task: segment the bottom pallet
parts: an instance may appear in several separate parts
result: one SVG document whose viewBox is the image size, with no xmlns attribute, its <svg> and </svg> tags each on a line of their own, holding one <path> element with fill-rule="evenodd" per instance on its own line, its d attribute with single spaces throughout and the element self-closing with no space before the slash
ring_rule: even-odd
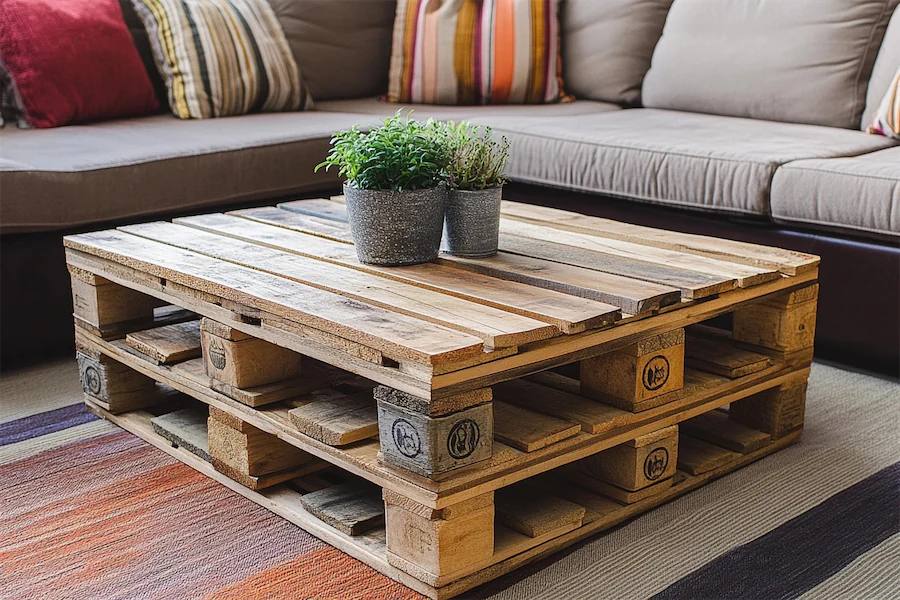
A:
<svg viewBox="0 0 900 600">
<path fill-rule="evenodd" d="M 796 442 L 800 439 L 802 431 L 798 430 L 779 439 L 754 452 L 737 456 L 735 460 L 700 475 L 691 475 L 679 472 L 674 485 L 646 499 L 615 509 L 578 528 L 545 541 L 538 538 L 531 538 L 497 525 L 493 564 L 440 588 L 433 587 L 388 564 L 384 528 L 352 537 L 325 523 L 308 512 L 300 502 L 301 494 L 284 483 L 259 491 L 249 489 L 215 470 L 212 465 L 184 449 L 174 447 L 154 430 L 150 422 L 153 414 L 141 410 L 115 416 L 87 398 L 85 402 L 91 411 L 143 439 L 189 466 L 226 486 L 393 579 L 435 600 L 453 597 L 526 564 L 542 558 L 622 522 Z"/>
</svg>

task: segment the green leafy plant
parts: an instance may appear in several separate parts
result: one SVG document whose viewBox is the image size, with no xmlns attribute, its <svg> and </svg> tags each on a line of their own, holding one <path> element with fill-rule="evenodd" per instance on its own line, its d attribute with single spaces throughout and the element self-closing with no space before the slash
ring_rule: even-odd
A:
<svg viewBox="0 0 900 600">
<path fill-rule="evenodd" d="M 340 175 L 346 177 L 348 183 L 359 189 L 400 191 L 433 188 L 446 179 L 445 165 L 446 153 L 439 139 L 434 136 L 434 125 L 431 121 L 421 122 L 398 113 L 384 120 L 382 125 L 366 132 L 357 127 L 336 133 L 331 140 L 332 147 L 326 159 L 316 167 L 316 171 L 323 167 L 327 170 L 332 166 L 338 167 Z"/>
<path fill-rule="evenodd" d="M 439 144 L 447 154 L 445 159 L 448 183 L 451 189 L 468 190 L 481 190 L 500 186 L 508 181 L 503 172 L 509 158 L 510 143 L 506 137 L 501 137 L 499 141 L 494 137 L 492 127 L 476 126 L 464 121 L 458 123 L 449 121 L 432 124 Z"/>
</svg>

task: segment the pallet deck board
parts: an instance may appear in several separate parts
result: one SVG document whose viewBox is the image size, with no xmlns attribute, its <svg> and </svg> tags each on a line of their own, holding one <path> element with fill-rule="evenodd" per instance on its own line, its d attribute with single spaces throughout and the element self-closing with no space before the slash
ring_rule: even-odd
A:
<svg viewBox="0 0 900 600">
<path fill-rule="evenodd" d="M 736 263 L 776 269 L 787 275 L 794 275 L 817 268 L 820 259 L 816 256 L 804 253 L 750 243 L 646 227 L 551 208 L 503 200 L 500 213 L 506 217 L 543 225 L 565 231 L 581 232 L 643 245 L 669 249 L 725 260 Z"/>
<path fill-rule="evenodd" d="M 329 330 L 402 357 L 431 363 L 450 361 L 482 352 L 482 340 L 469 335 L 345 298 L 276 276 L 114 230 L 65 237 L 67 247 L 114 261 L 192 288 L 226 298 L 325 330 Z"/>
<path fill-rule="evenodd" d="M 491 348 L 511 347 L 551 337 L 557 333 L 552 326 L 532 319 L 437 292 L 318 260 L 171 223 L 149 223 L 119 228 L 120 230 L 156 241 L 269 273 L 389 310 L 435 323 L 479 337 Z"/>
<path fill-rule="evenodd" d="M 575 333 L 608 324 L 618 318 L 617 305 L 605 304 L 527 285 L 472 274 L 435 264 L 414 265 L 397 268 L 388 268 L 360 263 L 352 245 L 317 236 L 303 215 L 277 209 L 249 209 L 227 214 L 206 215 L 176 219 L 176 223 L 225 235 L 333 263 L 461 298 L 552 324 L 567 333 Z M 655 296 L 640 301 L 651 303 L 658 301 Z"/>
</svg>

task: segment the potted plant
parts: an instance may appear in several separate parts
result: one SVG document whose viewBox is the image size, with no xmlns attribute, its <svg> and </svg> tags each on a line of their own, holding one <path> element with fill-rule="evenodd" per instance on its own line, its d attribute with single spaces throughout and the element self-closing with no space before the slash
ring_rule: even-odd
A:
<svg viewBox="0 0 900 600">
<path fill-rule="evenodd" d="M 451 254 L 467 257 L 486 257 L 497 253 L 502 186 L 508 181 L 503 173 L 509 157 L 509 141 L 504 137 L 495 140 L 491 127 L 479 127 L 463 121 L 459 123 L 449 122 L 437 123 L 433 125 L 447 155 L 445 159 L 449 190 L 445 227 L 445 250 Z"/>
<path fill-rule="evenodd" d="M 436 259 L 439 252 L 447 197 L 444 162 L 446 154 L 433 135 L 433 123 L 416 121 L 398 112 L 395 116 L 385 119 L 382 125 L 365 132 L 356 127 L 334 134 L 329 155 L 316 169 L 337 166 L 341 175 L 346 177 L 344 191 L 351 230 L 359 260 L 363 263 L 390 266 L 418 264 Z"/>
</svg>

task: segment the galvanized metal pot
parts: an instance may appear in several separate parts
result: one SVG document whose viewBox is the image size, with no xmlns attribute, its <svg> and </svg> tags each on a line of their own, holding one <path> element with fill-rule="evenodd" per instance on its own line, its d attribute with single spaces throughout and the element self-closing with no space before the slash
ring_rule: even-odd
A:
<svg viewBox="0 0 900 600">
<path fill-rule="evenodd" d="M 449 193 L 445 226 L 445 235 L 444 246 L 446 251 L 454 255 L 475 258 L 492 256 L 497 253 L 498 247 L 500 209 L 502 186 L 481 190 L 454 190 Z"/>
<path fill-rule="evenodd" d="M 385 190 L 361 190 L 345 183 L 344 190 L 350 226 L 359 260 L 364 263 L 385 266 L 397 266 L 418 264 L 435 260 L 439 252 L 448 191 L 444 184 L 428 189 L 399 191 Z"/>
</svg>

